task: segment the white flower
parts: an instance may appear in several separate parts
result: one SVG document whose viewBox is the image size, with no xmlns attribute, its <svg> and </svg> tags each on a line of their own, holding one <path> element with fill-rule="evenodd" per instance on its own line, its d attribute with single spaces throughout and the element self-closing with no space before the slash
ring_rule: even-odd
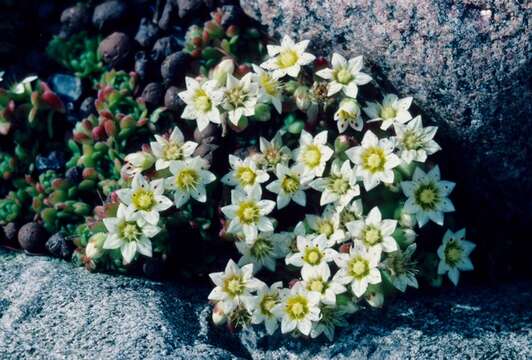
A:
<svg viewBox="0 0 532 360">
<path fill-rule="evenodd" d="M 127 205 L 129 210 L 136 213 L 141 221 L 145 221 L 153 225 L 157 225 L 160 217 L 159 213 L 166 210 L 172 206 L 172 201 L 163 195 L 164 189 L 163 179 L 155 180 L 148 182 L 142 174 L 138 173 L 132 178 L 131 188 L 127 189 L 121 189 L 116 191 L 120 201 Z"/>
<path fill-rule="evenodd" d="M 274 77 L 272 73 L 265 71 L 261 68 L 254 64 L 252 66 L 255 73 L 255 81 L 259 86 L 259 102 L 270 103 L 274 106 L 278 113 L 281 114 L 282 112 L 282 87 L 278 79 Z"/>
<path fill-rule="evenodd" d="M 243 232 L 246 241 L 252 243 L 257 237 L 258 231 L 269 232 L 273 231 L 274 227 L 271 219 L 266 216 L 272 211 L 275 206 L 275 202 L 268 200 L 261 200 L 262 194 L 262 190 L 260 186 L 256 186 L 247 193 L 240 190 L 231 190 L 231 205 L 225 206 L 221 209 L 224 214 L 230 221 L 227 231 L 229 233 L 234 233 Z"/>
<path fill-rule="evenodd" d="M 416 249 L 416 244 L 410 244 L 404 251 L 398 250 L 389 254 L 383 263 L 393 285 L 396 288 L 402 292 L 406 291 L 407 285 L 418 289 L 418 283 L 416 277 L 415 277 L 418 271 L 416 262 L 411 259 L 413 254 Z"/>
<path fill-rule="evenodd" d="M 231 59 L 226 59 L 218 63 L 211 72 L 209 78 L 216 81 L 217 87 L 223 87 L 226 83 L 228 75 L 232 75 L 234 72 L 234 61 Z"/>
<path fill-rule="evenodd" d="M 374 207 L 370 211 L 365 219 L 361 220 L 356 220 L 346 224 L 346 226 L 353 239 L 357 240 L 364 244 L 367 248 L 377 247 L 384 252 L 392 252 L 397 250 L 398 248 L 396 240 L 392 236 L 397 225 L 397 221 L 388 219 L 382 220 L 382 216 L 378 207 Z"/>
<path fill-rule="evenodd" d="M 104 218 L 103 222 L 108 231 L 108 236 L 103 245 L 103 249 L 115 249 L 119 248 L 123 258 L 124 264 L 129 264 L 133 259 L 137 252 L 148 257 L 152 257 L 152 244 L 150 239 L 158 234 L 161 229 L 154 225 L 141 221 L 135 213 L 133 208 L 128 208 L 123 204 L 119 204 L 116 217 L 112 218 Z"/>
<path fill-rule="evenodd" d="M 303 129 L 300 136 L 299 147 L 294 152 L 294 157 L 298 163 L 304 167 L 305 171 L 315 176 L 320 176 L 323 174 L 327 161 L 330 159 L 334 152 L 331 148 L 326 145 L 327 141 L 327 131 L 322 131 L 314 137 Z"/>
<path fill-rule="evenodd" d="M 359 187 L 356 183 L 357 179 L 355 171 L 351 168 L 349 160 L 345 160 L 342 164 L 340 160 L 335 160 L 332 164 L 329 176 L 327 177 L 315 179 L 310 184 L 311 187 L 316 190 L 322 192 L 320 200 L 320 205 L 323 206 L 327 204 L 334 203 L 340 209 L 346 206 L 354 197 L 359 195 L 360 191 Z"/>
<path fill-rule="evenodd" d="M 372 132 L 368 130 L 363 137 L 361 145 L 348 149 L 345 153 L 350 160 L 357 165 L 356 170 L 357 176 L 362 178 L 366 191 L 369 191 L 381 183 L 393 183 L 394 179 L 394 174 L 393 169 L 401 163 L 400 159 L 393 153 L 394 145 L 388 138 L 380 139 Z"/>
<path fill-rule="evenodd" d="M 281 319 L 281 332 L 284 334 L 292 331 L 297 328 L 303 335 L 309 335 L 312 327 L 312 322 L 318 321 L 320 317 L 320 308 L 319 310 L 320 295 L 315 292 L 308 292 L 301 283 L 296 283 L 290 290 L 289 294 L 285 296 L 282 302 L 274 307 L 273 311 L 276 316 Z"/>
<path fill-rule="evenodd" d="M 230 74 L 227 75 L 227 79 L 222 106 L 228 113 L 229 120 L 237 127 L 241 117 L 249 117 L 255 115 L 255 107 L 257 103 L 258 91 L 257 84 L 252 81 L 252 73 L 248 73 L 239 80 Z"/>
<path fill-rule="evenodd" d="M 281 302 L 282 298 L 287 290 L 282 288 L 282 282 L 279 281 L 273 284 L 269 287 L 264 283 L 257 291 L 257 296 L 254 297 L 253 310 L 251 321 L 252 324 L 259 324 L 264 322 L 267 334 L 272 335 L 277 329 L 279 320 L 273 312 L 273 308 Z"/>
<path fill-rule="evenodd" d="M 340 283 L 345 285 L 350 284 L 353 294 L 360 298 L 366 291 L 369 284 L 377 284 L 381 282 L 381 275 L 378 266 L 381 256 L 381 251 L 380 247 L 372 247 L 368 249 L 362 243 L 355 243 L 351 249 L 349 254 L 340 254 L 337 258 L 337 265 L 340 268 L 333 278 Z"/>
<path fill-rule="evenodd" d="M 169 166 L 170 172 L 174 175 L 165 179 L 165 185 L 167 189 L 174 190 L 174 202 L 177 208 L 179 208 L 185 204 L 191 197 L 199 202 L 206 202 L 206 191 L 205 186 L 216 180 L 216 176 L 205 168 L 207 167 L 207 163 L 205 160 L 198 157 L 188 159 L 179 161 L 172 161 Z"/>
<path fill-rule="evenodd" d="M 257 163 L 261 165 L 264 169 L 269 170 L 275 171 L 277 164 L 287 165 L 292 156 L 292 153 L 288 147 L 283 145 L 282 138 L 282 133 L 278 132 L 270 142 L 261 136 L 259 140 L 259 145 L 260 153 L 257 154 Z"/>
<path fill-rule="evenodd" d="M 363 85 L 369 83 L 372 79 L 370 76 L 360 71 L 363 65 L 363 58 L 360 56 L 353 58 L 348 61 L 341 55 L 337 53 L 333 53 L 331 63 L 333 67 L 320 70 L 315 74 L 320 77 L 330 81 L 328 84 L 328 96 L 331 96 L 341 91 L 347 96 L 352 98 L 356 98 L 358 91 L 358 85 Z"/>
<path fill-rule="evenodd" d="M 194 79 L 189 77 L 185 78 L 187 90 L 179 93 L 179 97 L 185 102 L 186 106 L 181 116 L 183 119 L 196 120 L 198 128 L 201 131 L 205 129 L 210 122 L 217 124 L 221 124 L 221 116 L 218 107 L 221 103 L 223 98 L 223 91 L 216 88 L 216 81 L 211 80 L 201 83 Z"/>
<path fill-rule="evenodd" d="M 286 75 L 296 78 L 300 71 L 301 66 L 309 64 L 315 59 L 314 55 L 305 52 L 309 42 L 308 40 L 304 40 L 296 44 L 291 38 L 285 35 L 282 40 L 280 46 L 272 45 L 267 45 L 267 49 L 270 59 L 262 63 L 260 66 L 268 70 L 272 70 L 274 78 L 280 78 Z"/>
<path fill-rule="evenodd" d="M 305 236 L 297 236 L 296 242 L 297 252 L 288 255 L 285 260 L 286 264 L 298 267 L 302 267 L 301 273 L 304 274 L 310 272 L 312 268 L 318 268 L 329 267 L 328 263 L 335 260 L 337 252 L 329 246 L 328 242 L 325 236 L 321 235 L 309 235 Z"/>
<path fill-rule="evenodd" d="M 447 212 L 451 212 L 455 210 L 454 206 L 448 197 L 456 184 L 448 181 L 440 181 L 440 168 L 436 165 L 433 169 L 426 173 L 419 168 L 416 168 L 413 175 L 412 181 L 402 181 L 401 185 L 404 195 L 408 197 L 404 206 L 404 211 L 409 214 L 415 214 L 419 227 L 423 226 L 430 220 L 439 225 L 443 225 L 444 217 L 443 213 Z"/>
<path fill-rule="evenodd" d="M 276 168 L 276 173 L 277 179 L 268 184 L 266 188 L 270 191 L 277 194 L 277 208 L 281 209 L 288 205 L 291 200 L 301 206 L 306 206 L 306 195 L 304 191 L 308 186 L 311 176 L 305 173 L 301 165 L 296 165 L 290 168 L 289 168 L 282 164 L 278 164 Z"/>
<path fill-rule="evenodd" d="M 382 104 L 371 102 L 367 102 L 364 112 L 372 119 L 368 122 L 383 121 L 380 127 L 382 130 L 386 130 L 392 125 L 398 123 L 403 124 L 412 119 L 412 117 L 408 110 L 412 102 L 413 98 L 411 97 L 406 97 L 400 100 L 395 94 L 386 94 L 383 99 Z"/>
<path fill-rule="evenodd" d="M 334 113 L 334 119 L 337 123 L 337 126 L 339 133 L 345 132 L 350 125 L 355 131 L 361 131 L 363 126 L 363 122 L 360 108 L 357 101 L 353 99 L 349 98 L 345 98 L 340 102 L 338 110 Z"/>
<path fill-rule="evenodd" d="M 475 244 L 469 241 L 465 240 L 466 229 L 462 229 L 454 233 L 448 229 L 443 238 L 442 245 L 438 248 L 437 253 L 440 260 L 438 268 L 438 274 L 442 275 L 446 273 L 455 286 L 458 284 L 460 271 L 468 271 L 473 270 L 473 265 L 469 258 L 470 254 L 476 246 Z"/>
<path fill-rule="evenodd" d="M 25 91 L 27 86 L 25 85 L 31 83 L 38 79 L 38 76 L 34 75 L 32 75 L 25 78 L 14 86 L 12 92 L 16 94 L 23 94 Z"/>
<path fill-rule="evenodd" d="M 4 81 L 3 80 L 3 77 L 5 73 L 4 71 L 0 71 L 0 82 Z"/>
<path fill-rule="evenodd" d="M 242 305 L 250 312 L 253 307 L 253 297 L 251 293 L 262 287 L 263 283 L 259 280 L 253 277 L 253 264 L 246 265 L 240 268 L 235 264 L 233 260 L 229 260 L 224 272 L 212 273 L 209 275 L 211 279 L 216 286 L 209 295 L 207 299 L 221 303 L 222 309 L 225 314 L 230 314 L 237 306 Z"/>
<path fill-rule="evenodd" d="M 242 160 L 236 156 L 229 154 L 229 162 L 232 170 L 221 179 L 222 183 L 231 186 L 236 186 L 236 189 L 241 189 L 247 192 L 252 188 L 261 184 L 269 180 L 269 176 L 266 171 L 258 169 L 254 161 L 249 157 L 243 160 Z"/>
<path fill-rule="evenodd" d="M 352 201 L 350 205 L 346 206 L 340 213 L 340 224 L 345 227 L 345 223 L 346 224 L 352 221 L 362 219 L 363 210 L 362 201 L 361 199 L 357 199 Z"/>
<path fill-rule="evenodd" d="M 243 255 L 238 262 L 239 266 L 253 263 L 255 272 L 261 270 L 263 266 L 273 272 L 276 268 L 276 260 L 285 257 L 289 250 L 291 238 L 287 233 L 275 233 L 271 232 L 259 232 L 257 238 L 251 243 L 244 241 L 237 241 L 235 244 L 239 252 Z"/>
<path fill-rule="evenodd" d="M 162 170 L 168 168 L 171 161 L 183 160 L 191 157 L 198 145 L 196 142 L 190 141 L 185 141 L 182 132 L 178 127 L 175 127 L 168 138 L 159 135 L 155 135 L 156 141 L 149 143 L 153 154 L 157 158 L 155 165 L 156 170 Z"/>
<path fill-rule="evenodd" d="M 323 304 L 332 305 L 336 305 L 336 295 L 346 292 L 346 288 L 341 284 L 334 280 L 329 280 L 331 275 L 329 267 L 311 267 L 308 271 L 302 272 L 303 286 L 309 291 L 314 291 L 320 294 L 320 300 Z"/>
<path fill-rule="evenodd" d="M 305 218 L 306 221 L 311 230 L 317 234 L 324 235 L 327 239 L 330 246 L 343 242 L 346 238 L 345 232 L 341 229 L 340 218 L 340 214 L 336 210 L 336 208 L 332 205 L 328 205 L 330 206 L 326 206 L 321 216 L 311 215 L 313 214 L 307 214 Z"/>
<path fill-rule="evenodd" d="M 437 130 L 436 126 L 430 126 L 423 128 L 421 116 L 417 116 L 405 125 L 401 124 L 394 124 L 396 145 L 400 151 L 399 155 L 404 162 L 408 164 L 413 161 L 424 162 L 427 158 L 427 156 L 433 154 L 441 149 L 439 145 L 433 140 Z"/>
<path fill-rule="evenodd" d="M 155 161 L 154 155 L 144 151 L 140 151 L 129 154 L 124 158 L 125 162 L 124 169 L 129 176 L 133 176 L 152 167 Z"/>
</svg>

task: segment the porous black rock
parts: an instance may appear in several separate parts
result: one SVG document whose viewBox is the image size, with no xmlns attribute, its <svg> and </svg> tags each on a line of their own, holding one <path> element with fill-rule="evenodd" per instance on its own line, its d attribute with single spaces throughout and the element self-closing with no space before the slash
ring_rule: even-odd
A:
<svg viewBox="0 0 532 360">
<path fill-rule="evenodd" d="M 178 50 L 179 50 L 179 44 L 177 40 L 174 36 L 166 36 L 158 39 L 155 43 L 152 49 L 151 54 L 151 58 L 156 62 L 160 62 L 164 60 L 168 56 Z"/>
<path fill-rule="evenodd" d="M 129 54 L 131 49 L 131 45 L 129 37 L 124 33 L 118 32 L 114 32 L 99 43 L 98 51 L 104 63 L 108 64 L 112 66 L 118 66 L 124 63 L 127 58 Z"/>
<path fill-rule="evenodd" d="M 109 30 L 114 28 L 121 23 L 127 14 L 127 6 L 124 1 L 116 0 L 110 0 L 102 3 L 95 7 L 93 15 L 92 20 L 93 25 L 99 30 Z"/>
<path fill-rule="evenodd" d="M 151 64 L 150 60 L 144 51 L 140 51 L 135 54 L 134 61 L 135 59 L 134 67 L 135 73 L 139 76 L 141 80 L 148 78 L 151 72 Z"/>
<path fill-rule="evenodd" d="M 163 102 L 164 89 L 161 83 L 153 82 L 148 84 L 147 84 L 142 93 L 141 96 L 144 100 L 147 106 L 153 108 L 157 107 Z"/>
<path fill-rule="evenodd" d="M 18 241 L 21 248 L 31 253 L 38 253 L 44 250 L 44 246 L 46 241 L 47 234 L 44 228 L 39 223 L 31 222 L 27 223 L 20 228 L 18 232 Z"/>
<path fill-rule="evenodd" d="M 177 6 L 179 10 L 179 17 L 182 18 L 186 16 L 190 15 L 195 11 L 201 8 L 204 4 L 203 0 L 174 0 L 177 2 Z"/>
<path fill-rule="evenodd" d="M 49 170 L 58 171 L 62 170 L 65 165 L 65 157 L 63 152 L 53 150 L 46 156 L 38 154 L 35 161 L 35 167 L 38 172 L 44 172 Z"/>
<path fill-rule="evenodd" d="M 189 55 L 181 50 L 170 55 L 165 58 L 161 65 L 161 75 L 163 79 L 166 83 L 174 83 L 178 80 L 182 78 L 181 74 L 182 75 L 186 69 L 186 66 L 189 60 Z"/>
<path fill-rule="evenodd" d="M 72 35 L 83 30 L 86 30 L 91 21 L 90 13 L 90 9 L 88 5 L 84 3 L 80 2 L 75 5 L 67 8 L 61 13 L 60 21 L 61 23 L 61 29 L 60 36 L 67 37 Z"/>
<path fill-rule="evenodd" d="M 3 226 L 2 227 L 3 234 L 7 243 L 12 245 L 17 243 L 17 236 L 19 228 L 19 227 L 16 223 L 12 222 L 10 222 Z"/>
<path fill-rule="evenodd" d="M 176 86 L 170 86 L 166 91 L 164 98 L 164 106 L 170 110 L 173 111 L 177 112 L 181 110 L 184 106 L 185 105 L 182 99 L 178 95 L 180 91 Z"/>
<path fill-rule="evenodd" d="M 60 231 L 52 235 L 46 242 L 45 246 L 49 253 L 55 257 L 65 259 L 70 259 L 74 250 L 74 246 L 71 241 L 67 239 L 67 237 L 64 233 Z"/>
<path fill-rule="evenodd" d="M 159 33 L 159 27 L 147 18 L 142 18 L 137 32 L 134 39 L 138 42 L 141 47 L 147 48 L 153 45 Z"/>
</svg>

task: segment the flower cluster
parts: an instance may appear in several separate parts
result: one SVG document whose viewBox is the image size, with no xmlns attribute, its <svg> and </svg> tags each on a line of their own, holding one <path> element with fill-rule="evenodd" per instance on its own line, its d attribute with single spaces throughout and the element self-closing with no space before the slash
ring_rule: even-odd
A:
<svg viewBox="0 0 532 360">
<path fill-rule="evenodd" d="M 404 292 L 408 286 L 417 288 L 420 275 L 448 276 L 456 285 L 459 272 L 473 269 L 469 256 L 475 245 L 464 239 L 465 231 L 447 232 L 437 252 L 440 261 L 426 269 L 421 265 L 430 253 L 436 254 L 432 239 L 422 239 L 421 230 L 429 221 L 444 225 L 444 214 L 455 210 L 449 196 L 455 184 L 441 179 L 439 166 L 427 161 L 428 156 L 441 149 L 434 139 L 437 127 L 423 125 L 421 116 L 411 116 L 412 97 L 401 98 L 392 94 L 384 95 L 381 102 L 358 103 L 361 87 L 371 82 L 371 77 L 362 71 L 363 57 L 347 59 L 335 52 L 329 65 L 307 52 L 308 41 L 295 42 L 285 36 L 279 46 L 267 45 L 268 59 L 245 74 L 236 74 L 230 60 L 222 61 L 216 69 L 226 69 L 209 78 L 187 79 L 187 90 L 179 94 L 186 104 L 182 118 L 196 120 L 200 131 L 210 123 L 227 125 L 241 132 L 251 119 L 262 117 L 262 106 L 273 107 L 281 118 L 285 113 L 284 127 L 270 140 L 261 136 L 258 149 L 228 156 L 229 171 L 220 179 L 230 190 L 229 204 L 220 208 L 225 217 L 223 233 L 234 242 L 241 256 L 237 263 L 230 259 L 224 272 L 210 274 L 215 286 L 208 298 L 214 303 L 213 320 L 217 323 L 228 322 L 232 327 L 264 323 L 267 332 L 295 333 L 313 338 L 323 334 L 332 339 L 335 327 L 344 325 L 346 317 L 364 305 L 380 307 L 393 289 Z M 271 287 L 256 277 L 272 280 Z"/>
<path fill-rule="evenodd" d="M 129 265 L 138 254 L 152 258 L 154 238 L 163 233 L 169 217 L 169 209 L 179 210 L 192 200 L 205 204 L 207 199 L 206 186 L 215 180 L 216 176 L 208 170 L 209 164 L 206 160 L 193 154 L 198 144 L 192 141 L 186 141 L 184 135 L 178 127 L 174 127 L 171 132 L 164 135 L 155 135 L 155 139 L 141 151 L 127 155 L 124 171 L 129 186 L 113 192 L 115 201 L 111 202 L 111 209 L 102 217 L 104 228 L 102 232 L 96 232 L 91 238 L 85 250 L 85 262 L 94 267 L 93 260 L 99 259 L 105 250 L 116 250 L 115 254 L 121 256 L 123 265 Z M 160 214 L 164 212 L 167 216 L 163 219 Z"/>
</svg>

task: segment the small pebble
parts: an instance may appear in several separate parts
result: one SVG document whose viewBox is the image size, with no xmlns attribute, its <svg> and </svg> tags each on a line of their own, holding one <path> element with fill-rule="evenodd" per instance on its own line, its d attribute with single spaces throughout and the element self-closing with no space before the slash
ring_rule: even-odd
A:
<svg viewBox="0 0 532 360">
<path fill-rule="evenodd" d="M 98 47 L 98 51 L 102 58 L 105 63 L 112 66 L 116 66 L 124 62 L 129 54 L 131 46 L 129 38 L 125 33 L 115 32 L 103 40 Z"/>
<path fill-rule="evenodd" d="M 43 251 L 46 240 L 46 232 L 42 226 L 34 222 L 31 222 L 26 224 L 21 227 L 18 233 L 18 241 L 22 249 L 30 252 L 35 253 Z"/>
</svg>

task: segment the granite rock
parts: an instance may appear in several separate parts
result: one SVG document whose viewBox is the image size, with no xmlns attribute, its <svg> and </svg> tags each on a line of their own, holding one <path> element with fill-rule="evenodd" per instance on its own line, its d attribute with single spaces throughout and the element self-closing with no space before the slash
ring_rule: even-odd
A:
<svg viewBox="0 0 532 360">
<path fill-rule="evenodd" d="M 444 176 L 459 183 L 454 195 L 465 216 L 461 216 L 480 242 L 479 250 L 496 255 L 484 256 L 488 273 L 520 272 L 519 264 L 527 261 L 520 254 L 526 253 L 526 243 L 520 234 L 532 220 L 532 144 L 529 138 L 532 131 L 531 71 L 531 39 L 528 23 L 532 10 L 530 3 L 498 0 L 437 1 L 356 0 L 282 0 L 278 1 L 240 0 L 241 6 L 246 13 L 266 26 L 271 35 L 279 38 L 286 33 L 297 39 L 310 39 L 314 52 L 327 56 L 334 50 L 348 56 L 363 55 L 372 74 L 384 90 L 413 96 L 427 123 L 431 120 L 441 127 L 437 139 L 443 146 L 449 164 L 444 164 Z M 489 268 L 488 263 L 497 264 L 497 269 Z"/>
<path fill-rule="evenodd" d="M 224 328 L 216 328 L 211 325 L 210 306 L 205 302 L 209 289 L 200 285 L 164 283 L 117 275 L 93 274 L 56 259 L 40 257 L 29 257 L 0 249 L 0 352 L 2 359 L 66 358 L 145 359 L 330 359 L 379 359 L 383 358 L 414 359 L 444 358 L 448 359 L 481 358 L 527 359 L 532 356 L 532 289 L 529 283 L 519 283 L 491 288 L 462 288 L 431 293 L 416 291 L 396 300 L 386 309 L 360 312 L 354 315 L 349 327 L 338 332 L 333 343 L 324 340 L 310 341 L 279 336 L 265 337 L 261 327 L 246 330 L 233 336 Z"/>
</svg>

